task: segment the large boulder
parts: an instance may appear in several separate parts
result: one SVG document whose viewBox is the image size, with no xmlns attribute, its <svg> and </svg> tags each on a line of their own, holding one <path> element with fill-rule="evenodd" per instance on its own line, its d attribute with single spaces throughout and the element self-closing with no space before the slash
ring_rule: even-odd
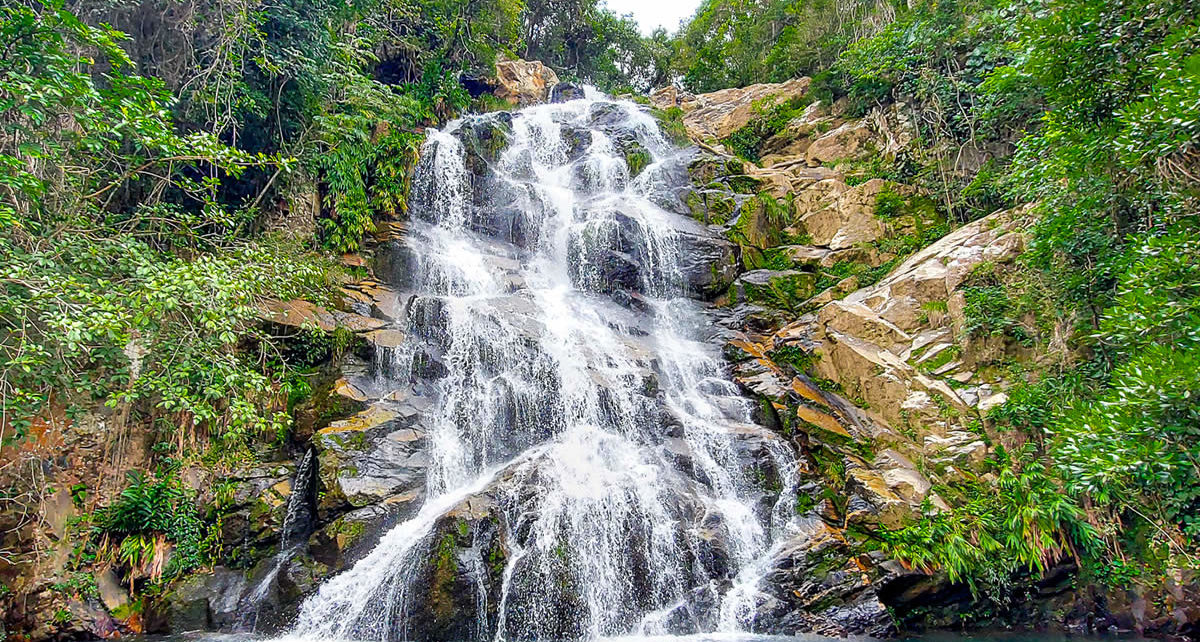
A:
<svg viewBox="0 0 1200 642">
<path fill-rule="evenodd" d="M 679 105 L 685 112 L 684 123 L 691 135 L 696 139 L 719 140 L 725 138 L 742 128 L 758 117 L 762 110 L 791 99 L 801 97 L 808 89 L 810 81 L 807 77 L 779 83 L 757 84 L 742 88 L 733 88 L 696 96 L 692 100 Z M 669 98 L 665 94 L 659 98 L 664 104 Z"/>
<path fill-rule="evenodd" d="M 414 507 L 422 493 L 428 462 L 425 431 L 418 421 L 429 408 L 428 400 L 415 396 L 409 396 L 400 401 L 379 401 L 352 417 L 334 422 L 314 434 L 313 441 L 319 452 L 319 478 L 325 491 L 319 508 L 326 513 L 350 507 L 360 508 L 398 497 L 409 497 L 407 504 Z"/>
<path fill-rule="evenodd" d="M 497 61 L 495 65 L 497 86 L 494 92 L 496 96 L 514 105 L 523 106 L 545 102 L 551 89 L 560 82 L 554 71 L 539 61 L 518 60 Z"/>
<path fill-rule="evenodd" d="M 554 103 L 558 103 L 585 98 L 585 91 L 583 87 L 577 83 L 565 82 L 560 82 L 552 87 L 550 94 L 550 102 Z"/>
<path fill-rule="evenodd" d="M 247 587 L 247 580 L 241 572 L 219 567 L 208 573 L 196 573 L 178 584 L 163 599 L 166 612 L 167 630 L 172 633 L 181 633 L 222 629 L 231 629 L 245 624 L 241 610 L 241 598 Z"/>
<path fill-rule="evenodd" d="M 475 640 L 480 627 L 496 621 L 500 606 L 504 572 L 512 545 L 500 524 L 496 493 L 496 488 L 491 488 L 464 500 L 438 519 L 427 542 L 428 557 L 418 570 L 411 602 L 408 606 L 409 618 L 409 634 L 414 639 L 437 640 Z"/>
<path fill-rule="evenodd" d="M 807 525 L 781 546 L 772 561 L 764 583 L 764 592 L 757 597 L 752 626 L 756 632 L 781 635 L 815 634 L 840 637 L 855 635 L 886 637 L 894 632 L 894 626 L 887 608 L 880 600 L 874 580 L 880 576 L 873 559 L 865 555 L 856 556 L 840 531 L 816 519 L 809 519 Z"/>
<path fill-rule="evenodd" d="M 874 145 L 875 133 L 866 121 L 854 120 L 842 124 L 836 128 L 817 137 L 806 148 L 804 153 L 808 165 L 814 167 L 819 165 L 858 160 L 878 151 Z"/>
<path fill-rule="evenodd" d="M 793 202 L 796 212 L 796 222 L 790 231 L 795 235 L 806 237 L 810 245 L 836 251 L 866 248 L 870 244 L 885 238 L 896 238 L 917 233 L 940 222 L 936 210 L 928 200 L 909 187 L 880 179 L 873 179 L 852 187 L 835 177 L 813 183 L 795 195 Z M 882 255 L 873 257 L 859 256 L 874 265 L 883 260 Z M 881 200 L 887 207 L 880 207 Z"/>
<path fill-rule="evenodd" d="M 648 97 L 651 105 L 655 108 L 661 110 L 665 110 L 677 107 L 683 108 L 692 106 L 696 99 L 695 95 L 679 89 L 671 84 L 654 90 Z"/>
</svg>

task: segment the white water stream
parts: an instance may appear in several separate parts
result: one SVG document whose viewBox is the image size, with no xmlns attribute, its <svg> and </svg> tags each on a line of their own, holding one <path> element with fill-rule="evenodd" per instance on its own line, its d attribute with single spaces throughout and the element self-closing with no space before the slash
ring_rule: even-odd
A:
<svg viewBox="0 0 1200 642">
<path fill-rule="evenodd" d="M 409 607 L 429 558 L 436 520 L 470 498 L 489 497 L 507 545 L 498 604 L 480 583 L 478 612 L 496 614 L 479 622 L 474 636 L 484 639 L 580 638 L 744 630 L 752 614 L 764 557 L 792 527 L 796 463 L 787 443 L 752 423 L 750 406 L 731 381 L 716 345 L 707 338 L 704 306 L 685 297 L 677 231 L 682 219 L 656 206 L 651 196 L 669 180 L 667 169 L 681 152 L 664 140 L 652 118 L 635 105 L 590 95 L 587 99 L 528 108 L 514 114 L 503 148 L 481 171 L 466 134 L 495 116 L 468 117 L 430 135 L 415 179 L 408 244 L 413 269 L 404 276 L 412 293 L 406 330 L 412 339 L 392 355 L 398 372 L 416 372 L 431 353 L 445 366 L 445 375 L 427 384 L 438 400 L 426 421 L 429 464 L 426 502 L 416 515 L 391 529 L 364 559 L 328 581 L 304 603 L 291 636 L 308 639 L 398 640 L 408 636 Z M 640 148 L 649 153 L 650 165 L 633 179 L 624 152 Z M 748 464 L 752 459 L 773 472 L 770 484 Z"/>
</svg>

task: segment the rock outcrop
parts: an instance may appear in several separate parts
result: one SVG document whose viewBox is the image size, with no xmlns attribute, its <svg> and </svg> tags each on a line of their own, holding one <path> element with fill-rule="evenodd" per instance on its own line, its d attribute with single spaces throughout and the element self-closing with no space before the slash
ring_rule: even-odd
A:
<svg viewBox="0 0 1200 642">
<path fill-rule="evenodd" d="M 657 92 L 651 102 L 659 107 L 678 106 L 685 110 L 684 123 L 691 135 L 698 140 L 719 140 L 727 137 L 748 124 L 760 114 L 762 110 L 770 108 L 776 104 L 801 96 L 807 91 L 810 81 L 806 78 L 775 84 L 762 84 L 741 88 L 733 88 L 702 95 L 681 97 L 672 90 Z"/>
<path fill-rule="evenodd" d="M 813 332 L 816 375 L 838 381 L 849 394 L 862 399 L 889 426 L 914 432 L 922 438 L 934 436 L 930 446 L 940 449 L 947 438 L 983 445 L 964 431 L 973 418 L 1002 401 L 1004 381 L 979 377 L 970 367 L 985 361 L 980 352 L 991 350 L 990 341 L 977 339 L 965 332 L 963 318 L 964 296 L 960 288 L 980 264 L 1002 265 L 1015 259 L 1024 246 L 1021 211 L 1003 211 L 962 227 L 909 258 L 876 285 L 856 291 L 819 309 Z"/>
<path fill-rule="evenodd" d="M 721 140 L 749 124 L 762 107 L 805 97 L 807 80 L 692 96 L 668 87 L 650 96 L 657 109 L 682 109 L 689 135 L 706 151 L 691 166 L 692 189 L 684 199 L 693 218 L 720 232 L 738 247 L 738 262 L 730 288 L 715 300 L 726 313 L 727 352 L 737 383 L 761 402 L 760 419 L 793 442 L 808 459 L 798 508 L 809 524 L 781 547 L 755 601 L 755 630 L 777 634 L 890 635 L 899 627 L 970 625 L 979 598 L 941 573 L 908 569 L 879 551 L 871 532 L 905 527 L 926 514 L 949 510 L 954 483 L 992 481 L 988 460 L 1001 436 L 989 434 L 988 411 L 1005 402 L 1013 374 L 1002 365 L 1038 359 L 1015 332 L 978 331 L 979 319 L 970 319 L 972 301 L 1011 273 L 1026 245 L 1027 207 L 998 211 L 967 224 L 952 226 L 933 201 L 913 186 L 869 176 L 868 168 L 913 150 L 917 132 L 902 102 L 873 109 L 863 118 L 846 118 L 839 108 L 814 102 L 761 146 L 758 164 L 726 154 Z M 1099 588 L 1072 591 L 1068 583 L 1074 567 L 1066 561 L 1040 575 L 1012 579 L 1026 597 L 999 607 L 992 622 L 1079 632 L 1103 630 L 1184 631 L 1195 618 L 1186 614 L 1194 581 L 1184 581 L 1161 609 Z"/>
<path fill-rule="evenodd" d="M 494 91 L 495 95 L 515 106 L 525 106 L 545 102 L 549 96 L 551 90 L 560 82 L 555 71 L 539 61 L 517 60 L 497 60 L 495 67 L 497 85 Z"/>
</svg>

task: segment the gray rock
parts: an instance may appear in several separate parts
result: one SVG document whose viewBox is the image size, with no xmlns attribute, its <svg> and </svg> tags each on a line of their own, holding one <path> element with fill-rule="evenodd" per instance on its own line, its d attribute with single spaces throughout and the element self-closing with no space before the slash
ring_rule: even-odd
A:
<svg viewBox="0 0 1200 642">
<path fill-rule="evenodd" d="M 113 612 L 129 604 L 129 596 L 125 587 L 118 579 L 115 572 L 111 568 L 95 574 L 95 578 L 100 600 L 109 611 Z"/>
<path fill-rule="evenodd" d="M 693 227 L 689 226 L 676 232 L 680 244 L 679 267 L 683 277 L 683 284 L 689 294 L 701 299 L 710 300 L 727 290 L 737 277 L 740 270 L 740 264 L 735 245 L 712 231 L 698 225 Z"/>
<path fill-rule="evenodd" d="M 182 581 L 165 597 L 168 629 L 170 633 L 179 633 L 232 628 L 240 620 L 239 602 L 248 585 L 242 573 L 218 566 L 209 573 L 197 573 Z"/>
<path fill-rule="evenodd" d="M 422 489 L 429 461 L 424 429 L 415 421 L 419 415 L 406 404 L 382 401 L 347 419 L 335 422 L 314 434 L 313 441 L 318 450 L 319 477 L 326 489 L 325 508 L 330 509 L 342 501 L 350 506 L 361 507 L 377 503 L 395 495 Z"/>
<path fill-rule="evenodd" d="M 550 92 L 550 103 L 560 103 L 585 98 L 585 93 L 583 87 L 575 83 L 569 82 L 561 82 L 553 86 Z"/>
<path fill-rule="evenodd" d="M 863 635 L 885 638 L 895 630 L 888 609 L 879 598 L 869 574 L 853 561 L 851 553 L 843 537 L 819 520 L 809 520 L 809 527 L 794 537 L 782 547 L 764 584 L 769 597 L 759 605 L 754 625 L 756 632 L 785 635 L 812 633 L 832 636 Z"/>
</svg>

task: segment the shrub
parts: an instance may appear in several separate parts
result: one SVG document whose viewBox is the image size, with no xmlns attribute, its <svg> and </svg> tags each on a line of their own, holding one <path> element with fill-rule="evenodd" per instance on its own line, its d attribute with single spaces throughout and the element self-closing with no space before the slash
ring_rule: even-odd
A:
<svg viewBox="0 0 1200 642">
<path fill-rule="evenodd" d="M 204 544 L 205 528 L 196 509 L 194 493 L 171 472 L 158 476 L 148 476 L 138 471 L 129 472 L 128 485 L 110 505 L 97 511 L 93 518 L 95 534 L 102 539 L 101 546 L 129 569 L 148 576 L 153 581 L 172 578 L 208 563 L 208 552 Z M 174 545 L 167 561 L 167 543 Z"/>
<path fill-rule="evenodd" d="M 967 483 L 955 489 L 965 497 L 965 502 L 947 512 L 928 513 L 910 527 L 882 533 L 886 551 L 916 567 L 929 571 L 943 569 L 952 581 L 967 583 L 975 594 L 999 599 L 1018 573 L 1028 571 L 1040 572 L 1062 559 L 1099 550 L 1100 544 L 1092 527 L 1086 522 L 1083 512 L 1063 490 L 1050 471 L 1030 447 L 1021 452 L 1021 461 L 1012 461 L 1000 447 L 994 461 L 1000 472 L 996 484 Z"/>
</svg>

